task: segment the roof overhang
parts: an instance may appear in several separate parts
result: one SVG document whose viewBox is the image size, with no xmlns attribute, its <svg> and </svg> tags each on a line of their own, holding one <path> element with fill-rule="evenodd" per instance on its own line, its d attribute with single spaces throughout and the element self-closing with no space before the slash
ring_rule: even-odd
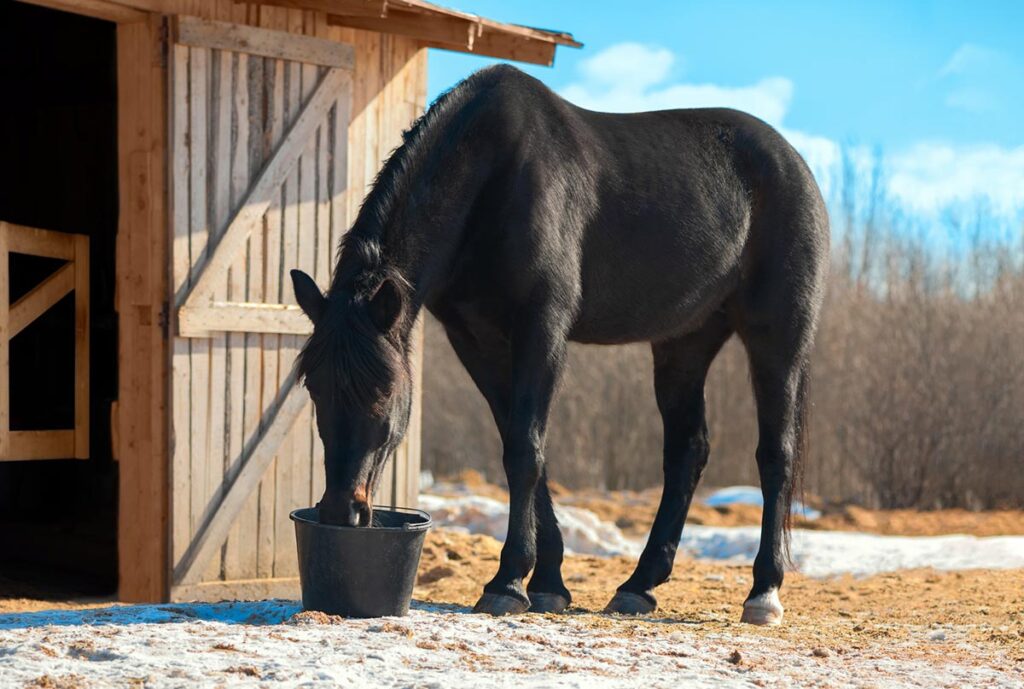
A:
<svg viewBox="0 0 1024 689">
<path fill-rule="evenodd" d="M 570 34 L 493 21 L 479 16 L 443 7 L 421 0 L 254 0 L 259 4 L 266 4 L 325 12 L 331 25 L 406 36 L 420 41 L 424 46 L 543 65 L 552 65 L 557 46 L 582 47 Z"/>
</svg>

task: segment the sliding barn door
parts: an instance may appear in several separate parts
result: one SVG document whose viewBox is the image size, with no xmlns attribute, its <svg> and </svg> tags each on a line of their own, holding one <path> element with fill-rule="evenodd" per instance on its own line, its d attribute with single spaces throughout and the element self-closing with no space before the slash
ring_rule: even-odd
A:
<svg viewBox="0 0 1024 689">
<path fill-rule="evenodd" d="M 294 577 L 297 567 L 290 510 L 314 504 L 324 489 L 323 455 L 306 390 L 294 382 L 293 363 L 312 326 L 296 305 L 287 271 L 300 267 L 327 288 L 335 249 L 347 225 L 345 196 L 353 53 L 345 44 L 280 32 L 181 17 L 174 28 L 170 60 L 171 121 L 172 272 L 176 318 L 172 363 L 172 515 L 173 597 L 191 597 L 204 582 Z"/>
</svg>

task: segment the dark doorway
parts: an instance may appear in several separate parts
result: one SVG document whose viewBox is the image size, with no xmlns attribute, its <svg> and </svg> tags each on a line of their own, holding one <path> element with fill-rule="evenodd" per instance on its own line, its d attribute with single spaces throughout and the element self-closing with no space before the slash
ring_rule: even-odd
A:
<svg viewBox="0 0 1024 689">
<path fill-rule="evenodd" d="M 15 595 L 103 595 L 117 591 L 117 468 L 111 457 L 110 407 L 117 393 L 117 323 L 114 309 L 115 247 L 118 208 L 117 149 L 116 29 L 112 23 L 7 0 L 0 0 L 0 90 L 5 104 L 0 110 L 0 220 L 50 230 L 90 236 L 90 459 L 83 460 L 0 461 L 0 597 Z M 12 429 L 67 428 L 73 415 L 74 352 L 70 294 L 11 341 L 11 375 L 1 373 L 10 388 Z M 10 269 L 0 267 L 15 299 L 55 269 L 54 261 L 12 254 Z"/>
</svg>

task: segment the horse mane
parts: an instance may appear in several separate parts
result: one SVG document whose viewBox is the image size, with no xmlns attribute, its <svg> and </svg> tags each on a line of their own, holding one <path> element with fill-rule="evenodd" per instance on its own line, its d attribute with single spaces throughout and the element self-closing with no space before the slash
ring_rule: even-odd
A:
<svg viewBox="0 0 1024 689">
<path fill-rule="evenodd" d="M 466 103 L 479 92 L 510 71 L 519 72 L 515 68 L 505 65 L 497 65 L 474 73 L 440 95 L 431 105 L 402 135 L 402 143 L 392 151 L 376 176 L 369 192 L 363 202 L 354 225 L 340 240 L 339 255 L 331 291 L 354 284 L 374 289 L 386 276 L 381 272 L 386 262 L 386 234 L 389 220 L 400 204 L 407 199 L 419 171 L 428 164 L 432 153 L 439 154 L 452 146 L 455 133 L 449 130 Z"/>
<path fill-rule="evenodd" d="M 304 378 L 324 364 L 331 367 L 331 390 L 351 406 L 381 414 L 398 378 L 410 375 L 405 343 L 394 336 L 383 335 L 370 319 L 366 305 L 385 279 L 393 280 L 407 304 L 410 283 L 387 259 L 385 234 L 389 219 L 410 192 L 411 184 L 431 153 L 451 142 L 439 142 L 445 135 L 446 126 L 476 92 L 495 75 L 514 68 L 498 66 L 477 72 L 443 93 L 403 134 L 401 144 L 392 151 L 376 177 L 353 226 L 343 237 L 339 246 L 339 257 L 323 314 L 298 358 L 298 374 Z"/>
</svg>

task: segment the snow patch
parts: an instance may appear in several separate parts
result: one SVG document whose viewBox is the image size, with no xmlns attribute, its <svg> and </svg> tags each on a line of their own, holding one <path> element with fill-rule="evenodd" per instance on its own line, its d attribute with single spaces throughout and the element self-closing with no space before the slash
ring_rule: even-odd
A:
<svg viewBox="0 0 1024 689">
<path fill-rule="evenodd" d="M 763 496 L 760 488 L 752 486 L 732 486 L 716 490 L 703 499 L 704 504 L 713 507 L 719 507 L 740 504 L 752 505 L 763 508 Z M 821 518 L 821 512 L 794 500 L 791 506 L 791 512 L 810 520 Z"/>
<path fill-rule="evenodd" d="M 792 534 L 791 554 L 798 571 L 808 576 L 822 578 L 846 574 L 865 576 L 897 570 L 929 567 L 941 570 L 958 570 L 982 568 L 1024 568 L 1024 536 L 979 537 L 960 535 L 920 537 L 888 536 L 851 532 L 794 530 Z M 760 543 L 760 527 L 715 527 L 686 525 L 680 544 L 681 549 L 696 558 L 745 564 L 752 563 Z"/>
<path fill-rule="evenodd" d="M 978 537 L 960 535 L 925 537 L 886 536 L 852 532 L 793 530 L 791 554 L 798 571 L 810 577 L 825 578 L 846 574 L 865 576 L 903 569 L 931 567 L 941 570 L 1024 567 L 1024 536 Z M 508 506 L 504 502 L 477 495 L 449 497 L 422 494 L 419 507 L 429 512 L 438 526 L 475 534 L 489 535 L 503 542 L 507 534 Z M 643 541 L 626 537 L 618 527 L 599 518 L 591 511 L 576 507 L 556 506 L 556 512 L 567 550 L 574 553 L 602 556 L 638 556 L 643 547 Z M 689 524 L 685 527 L 680 543 L 680 552 L 698 559 L 751 565 L 760 544 L 760 527 L 715 527 Z"/>
<path fill-rule="evenodd" d="M 477 495 L 446 497 L 432 495 L 420 495 L 420 508 L 430 513 L 433 521 L 442 526 L 471 533 L 489 535 L 503 542 L 506 538 L 509 509 L 507 503 Z M 556 505 L 555 511 L 566 548 L 570 553 L 604 556 L 638 556 L 642 549 L 642 544 L 623 535 L 622 531 L 613 524 L 602 520 L 591 511 L 580 508 Z"/>
</svg>

